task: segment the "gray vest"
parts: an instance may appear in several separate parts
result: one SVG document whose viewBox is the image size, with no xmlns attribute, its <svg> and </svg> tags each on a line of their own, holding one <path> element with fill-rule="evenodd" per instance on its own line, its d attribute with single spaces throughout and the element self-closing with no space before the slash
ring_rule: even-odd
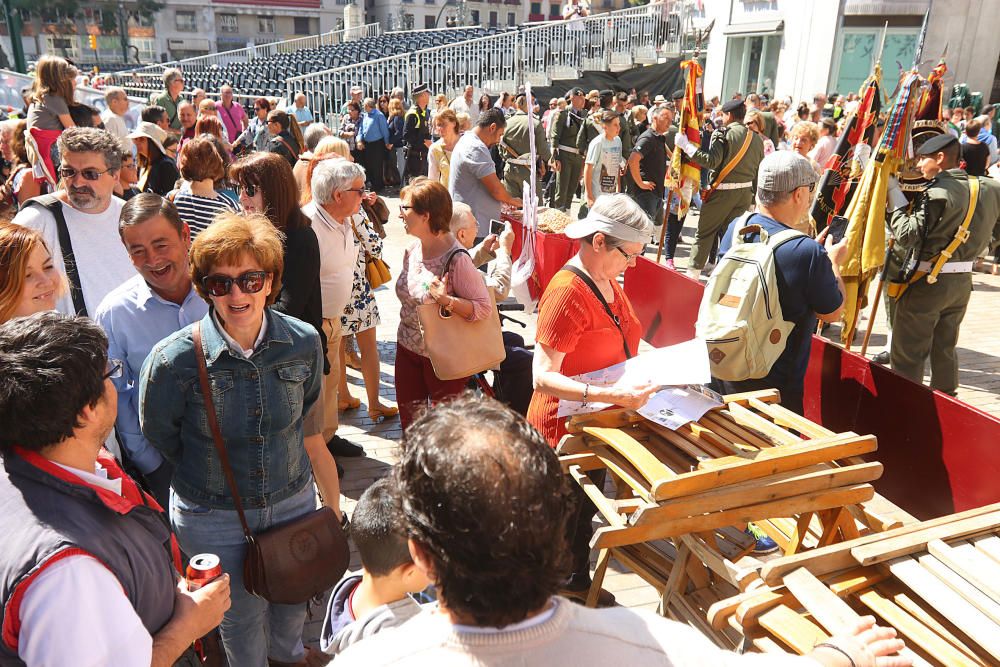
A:
<svg viewBox="0 0 1000 667">
<path fill-rule="evenodd" d="M 173 612 L 177 573 L 172 563 L 170 531 L 161 512 L 147 504 L 134 504 L 126 498 L 138 499 L 141 493 L 127 475 L 123 481 L 124 497 L 107 501 L 93 487 L 67 481 L 75 476 L 34 454 L 32 463 L 14 452 L 3 456 L 0 474 L 0 590 L 3 618 L 3 639 L 0 643 L 0 666 L 24 666 L 16 649 L 17 633 L 10 637 L 7 632 L 17 627 L 17 619 L 6 618 L 12 606 L 27 591 L 26 580 L 72 548 L 82 550 L 95 557 L 114 574 L 146 629 L 153 635 L 169 621 Z M 102 458 L 105 467 L 112 465 Z"/>
</svg>

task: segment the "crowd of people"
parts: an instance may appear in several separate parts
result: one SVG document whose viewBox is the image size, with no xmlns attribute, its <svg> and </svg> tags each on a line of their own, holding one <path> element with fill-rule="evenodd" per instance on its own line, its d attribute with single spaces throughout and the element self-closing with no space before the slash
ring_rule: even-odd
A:
<svg viewBox="0 0 1000 667">
<path fill-rule="evenodd" d="M 186 95 L 182 71 L 171 68 L 133 126 L 123 90 L 108 87 L 102 115 L 73 101 L 78 71 L 60 57 L 39 60 L 26 120 L 4 123 L 0 143 L 10 170 L 2 192 L 10 221 L 0 223 L 0 413 L 3 455 L 0 578 L 4 633 L 0 653 L 18 664 L 174 663 L 216 625 L 231 666 L 319 664 L 332 653 L 347 664 L 505 664 L 514 657 L 525 664 L 622 659 L 675 664 L 904 665 L 899 641 L 868 619 L 852 634 L 819 646 L 806 659 L 742 656 L 721 652 L 690 628 L 624 609 L 591 611 L 565 601 L 587 598 L 593 505 L 562 473 L 553 449 L 567 430 L 557 411 L 560 399 L 640 408 L 658 388 L 652 385 L 597 387 L 575 378 L 635 356 L 642 328 L 618 278 L 645 250 L 657 226 L 666 224 L 666 262 L 672 268 L 684 221 L 667 185 L 667 162 L 678 147 L 701 167 L 706 189 L 688 268 L 695 275 L 735 243 L 792 228 L 802 232 L 774 251 L 782 310 L 795 327 L 767 378 L 716 384 L 724 392 L 777 386 L 786 405 L 800 413 L 810 331 L 841 316 L 845 291 L 838 270 L 847 248 L 809 226 L 815 185 L 857 97 L 816 96 L 811 106 L 749 96 L 705 105 L 700 144 L 676 130 L 680 97 L 573 89 L 541 110 L 522 92 L 477 98 L 472 85 L 451 101 L 421 85 L 372 99 L 356 86 L 332 128 L 297 95 L 286 108 L 257 98 L 248 114 L 227 85 L 213 98 Z M 307 514 L 320 501 L 342 518 L 338 457 L 363 456 L 363 448 L 338 435 L 339 413 L 360 407 L 345 378 L 348 364 L 360 369 L 371 420 L 399 419 L 404 434 L 400 465 L 361 497 L 350 530 L 365 569 L 347 576 L 330 597 L 319 652 L 301 643 L 307 605 L 274 604 L 248 593 L 243 579 L 247 547 L 238 509 L 215 447 L 210 422 L 219 421 L 247 521 L 260 531 Z M 523 413 L 466 391 L 470 378 L 438 378 L 417 311 L 431 304 L 444 316 L 482 322 L 511 289 L 513 231 L 495 232 L 490 223 L 522 205 L 533 172 L 542 204 L 578 215 L 563 230 L 580 248 L 540 298 L 530 402 Z M 381 322 L 369 268 L 382 255 L 387 196 L 397 187 L 402 228 L 413 238 L 392 278 L 400 306 L 394 373 L 396 407 L 382 401 L 377 330 Z M 955 112 L 949 118 L 965 160 L 997 161 L 990 118 Z M 177 581 L 174 555 L 216 553 L 226 576 L 192 593 Z M 947 171 L 960 165 L 950 144 L 925 157 Z M 430 586 L 438 602 L 423 608 L 412 598 Z M 599 605 L 613 606 L 614 596 L 602 590 Z M 199 356 L 211 382 L 199 384 Z"/>
</svg>

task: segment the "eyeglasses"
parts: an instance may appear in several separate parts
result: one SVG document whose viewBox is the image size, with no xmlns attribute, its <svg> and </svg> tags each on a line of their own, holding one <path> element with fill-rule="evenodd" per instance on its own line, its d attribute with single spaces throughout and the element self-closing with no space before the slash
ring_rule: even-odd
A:
<svg viewBox="0 0 1000 667">
<path fill-rule="evenodd" d="M 642 255 L 642 252 L 638 253 L 632 254 L 626 252 L 620 247 L 616 247 L 615 249 L 622 254 L 625 258 L 627 262 L 631 262 L 634 259 Z"/>
<path fill-rule="evenodd" d="M 363 197 L 367 197 L 371 191 L 366 188 L 351 188 L 343 191 L 346 192 L 354 192 L 359 194 Z"/>
<path fill-rule="evenodd" d="M 227 295 L 231 292 L 233 283 L 237 284 L 244 294 L 252 294 L 260 292 L 264 287 L 268 273 L 261 271 L 249 271 L 235 278 L 222 275 L 212 275 L 202 278 L 202 285 L 211 296 L 221 297 Z"/>
<path fill-rule="evenodd" d="M 97 181 L 102 175 L 111 171 L 110 168 L 102 171 L 92 168 L 86 168 L 82 170 L 78 170 L 71 167 L 61 167 L 59 170 L 60 177 L 68 181 L 73 181 L 78 174 L 88 181 Z"/>
<path fill-rule="evenodd" d="M 123 377 L 123 362 L 116 359 L 108 359 L 107 370 L 103 376 L 104 379 L 117 379 Z"/>
<path fill-rule="evenodd" d="M 414 207 L 411 205 L 404 205 L 400 204 L 399 207 L 401 211 L 408 211 L 413 209 Z"/>
<path fill-rule="evenodd" d="M 808 184 L 804 184 L 798 187 L 808 187 L 809 193 L 813 193 L 816 187 L 816 183 L 815 181 L 813 182 Z"/>
<path fill-rule="evenodd" d="M 235 184 L 234 187 L 238 197 L 242 192 L 246 192 L 247 197 L 253 197 L 257 194 L 258 186 L 251 184 L 244 185 L 240 184 Z"/>
</svg>

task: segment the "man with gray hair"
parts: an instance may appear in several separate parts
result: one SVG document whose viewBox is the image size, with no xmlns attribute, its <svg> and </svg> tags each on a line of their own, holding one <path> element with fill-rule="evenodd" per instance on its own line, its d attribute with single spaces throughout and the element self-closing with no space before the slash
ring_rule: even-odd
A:
<svg viewBox="0 0 1000 667">
<path fill-rule="evenodd" d="M 294 97 L 294 106 L 292 112 L 300 128 L 305 128 L 315 120 L 312 112 L 306 105 L 307 99 L 304 93 L 299 92 Z"/>
<path fill-rule="evenodd" d="M 779 388 L 782 405 L 800 414 L 803 410 L 803 389 L 812 334 L 816 329 L 816 319 L 832 323 L 839 320 L 843 311 L 845 291 L 839 268 L 847 253 L 846 241 L 835 243 L 823 233 L 816 241 L 803 234 L 774 246 L 773 253 L 782 317 L 795 324 L 782 353 L 764 378 L 739 381 L 713 380 L 714 388 L 724 394 L 768 388 Z M 728 252 L 737 233 L 750 242 L 760 242 L 761 230 L 771 237 L 794 228 L 811 207 L 817 176 L 809 160 L 793 151 L 776 151 L 763 159 L 759 166 L 757 181 L 757 212 L 745 214 L 730 223 L 719 249 L 720 256 Z"/>
<path fill-rule="evenodd" d="M 13 222 L 36 230 L 43 236 L 57 269 L 67 277 L 70 289 L 57 303 L 57 310 L 65 314 L 93 314 L 104 297 L 116 287 L 135 275 L 135 270 L 118 234 L 119 219 L 124 202 L 113 195 L 122 159 L 121 145 L 118 140 L 104 129 L 75 127 L 66 129 L 57 140 L 62 163 L 58 172 L 61 188 L 55 193 L 28 200 Z"/>
<path fill-rule="evenodd" d="M 185 82 L 182 72 L 176 68 L 167 68 L 163 74 L 164 90 L 150 99 L 150 103 L 161 107 L 165 109 L 169 126 L 176 131 L 180 131 L 180 124 L 177 108 Z"/>
<path fill-rule="evenodd" d="M 126 92 L 121 87 L 108 87 L 105 91 L 106 110 L 100 114 L 105 129 L 119 140 L 123 151 L 132 153 L 132 142 L 127 136 L 130 130 L 128 119 L 125 114 L 128 112 L 129 102 Z"/>
<path fill-rule="evenodd" d="M 649 113 L 650 121 L 649 128 L 638 137 L 627 159 L 628 170 L 631 177 L 630 182 L 629 193 L 655 224 L 659 225 L 663 223 L 666 171 L 674 146 L 674 140 L 677 130 L 672 125 L 674 115 L 673 110 L 666 106 L 657 106 Z M 673 253 L 669 254 L 671 269 Z"/>
<path fill-rule="evenodd" d="M 340 363 L 341 333 L 341 317 L 350 298 L 359 252 L 352 229 L 352 217 L 359 212 L 365 189 L 365 170 L 353 162 L 338 159 L 319 162 L 314 169 L 311 186 L 312 201 L 303 207 L 303 213 L 310 218 L 320 249 L 320 281 L 322 296 L 323 329 L 328 341 L 327 359 L 330 369 L 323 382 L 323 402 L 325 421 L 323 435 L 333 456 L 361 456 L 365 450 L 335 434 L 338 427 L 338 393 L 340 374 L 344 371 Z"/>
</svg>

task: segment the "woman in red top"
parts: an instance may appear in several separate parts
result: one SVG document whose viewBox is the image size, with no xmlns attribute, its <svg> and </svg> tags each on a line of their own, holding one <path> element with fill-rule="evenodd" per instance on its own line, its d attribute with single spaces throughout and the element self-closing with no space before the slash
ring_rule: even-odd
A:
<svg viewBox="0 0 1000 667">
<path fill-rule="evenodd" d="M 572 379 L 576 375 L 606 368 L 636 354 L 640 336 L 640 324 L 617 279 L 643 250 L 650 233 L 651 221 L 634 201 L 623 193 L 598 196 L 587 218 L 570 224 L 564 232 L 568 237 L 581 239 L 580 251 L 550 282 L 540 300 L 533 371 L 535 391 L 527 415 L 528 420 L 555 447 L 566 432 L 565 419 L 557 416 L 559 400 L 609 403 L 632 409 L 640 408 L 658 388 L 651 385 L 601 387 Z M 595 508 L 581 491 L 578 519 L 572 523 L 574 572 L 562 593 L 584 598 L 590 586 L 589 562 L 591 519 Z M 601 604 L 613 603 L 613 596 L 602 592 Z M 607 310 L 595 290 L 607 305 Z"/>
</svg>

